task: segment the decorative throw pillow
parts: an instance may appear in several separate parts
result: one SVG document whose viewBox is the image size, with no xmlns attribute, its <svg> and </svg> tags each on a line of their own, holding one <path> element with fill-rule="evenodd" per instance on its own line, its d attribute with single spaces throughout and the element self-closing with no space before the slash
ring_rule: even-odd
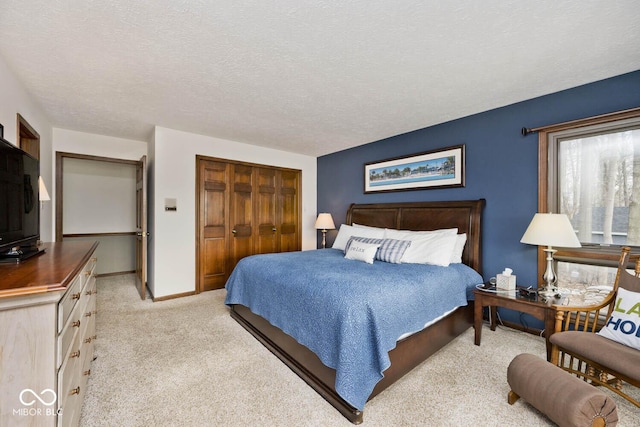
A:
<svg viewBox="0 0 640 427">
<path fill-rule="evenodd" d="M 340 227 L 338 234 L 331 248 L 345 250 L 346 244 L 351 237 L 355 236 L 373 238 L 384 238 L 384 229 L 376 228 L 357 228 L 343 223 Z"/>
<path fill-rule="evenodd" d="M 380 245 L 375 243 L 366 243 L 355 240 L 353 240 L 349 248 L 346 253 L 345 258 L 353 260 L 363 261 L 369 264 L 373 264 L 374 259 Z"/>
<path fill-rule="evenodd" d="M 604 337 L 636 349 L 640 351 L 640 293 L 632 292 L 622 288 L 619 288 L 617 293 L 615 307 L 613 312 L 606 324 L 598 333 L 600 335 Z"/>
<path fill-rule="evenodd" d="M 345 247 L 345 253 L 349 248 L 351 244 L 354 240 L 366 243 L 372 243 L 381 244 L 374 258 L 384 262 L 393 263 L 401 263 L 402 257 L 409 246 L 410 246 L 411 242 L 406 240 L 386 239 L 365 238 L 359 237 L 352 237 L 347 243 Z"/>
</svg>

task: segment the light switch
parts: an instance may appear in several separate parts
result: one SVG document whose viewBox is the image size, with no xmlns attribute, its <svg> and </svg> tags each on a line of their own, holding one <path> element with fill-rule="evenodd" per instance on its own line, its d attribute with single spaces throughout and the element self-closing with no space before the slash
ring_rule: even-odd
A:
<svg viewBox="0 0 640 427">
<path fill-rule="evenodd" d="M 165 211 L 177 211 L 177 199 L 173 198 L 165 198 Z"/>
</svg>

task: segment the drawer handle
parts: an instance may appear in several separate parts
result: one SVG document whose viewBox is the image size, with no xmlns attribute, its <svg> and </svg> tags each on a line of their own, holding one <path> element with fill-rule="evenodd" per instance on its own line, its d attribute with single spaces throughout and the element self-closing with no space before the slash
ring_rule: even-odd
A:
<svg viewBox="0 0 640 427">
<path fill-rule="evenodd" d="M 94 257 L 90 259 L 92 260 L 90 261 L 97 262 L 97 257 Z"/>
<path fill-rule="evenodd" d="M 91 290 L 87 290 L 85 293 L 85 295 L 91 296 L 93 293 L 93 291 Z"/>
<path fill-rule="evenodd" d="M 71 326 L 74 327 L 80 327 L 81 323 L 81 321 L 79 320 L 72 322 Z"/>
<path fill-rule="evenodd" d="M 89 376 L 91 372 L 90 368 L 89 370 L 83 372 L 84 377 L 85 376 Z"/>
<path fill-rule="evenodd" d="M 89 276 L 91 275 L 91 271 L 85 271 L 84 274 L 85 276 Z"/>
<path fill-rule="evenodd" d="M 80 299 L 81 295 L 81 293 L 80 292 L 72 294 L 72 299 Z"/>
<path fill-rule="evenodd" d="M 75 395 L 80 393 L 80 388 L 78 385 L 78 387 L 71 390 L 69 394 L 71 395 Z"/>
<path fill-rule="evenodd" d="M 96 340 L 97 339 L 97 335 L 93 335 L 91 338 L 93 339 L 91 340 Z"/>
<path fill-rule="evenodd" d="M 87 312 L 86 314 L 85 312 L 85 317 L 90 317 L 92 316 L 92 312 Z"/>
<path fill-rule="evenodd" d="M 80 357 L 80 350 L 76 350 L 78 351 L 73 352 L 70 354 L 70 358 L 73 358 Z"/>
<path fill-rule="evenodd" d="M 89 337 L 85 339 L 84 342 L 85 343 L 91 343 L 92 339 L 93 338 Z"/>
</svg>

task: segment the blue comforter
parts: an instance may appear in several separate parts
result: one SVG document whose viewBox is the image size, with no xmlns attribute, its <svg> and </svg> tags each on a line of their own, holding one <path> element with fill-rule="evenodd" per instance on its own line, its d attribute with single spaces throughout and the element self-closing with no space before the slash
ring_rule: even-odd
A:
<svg viewBox="0 0 640 427">
<path fill-rule="evenodd" d="M 483 281 L 479 274 L 464 264 L 452 264 L 448 267 L 412 264 L 393 264 L 377 261 L 372 264 L 345 259 L 343 252 L 335 249 L 249 256 L 240 260 L 226 284 L 227 294 L 225 304 L 241 304 L 279 328 L 313 351 L 324 364 L 336 370 L 336 391 L 355 408 L 362 410 L 376 383 L 383 377 L 382 372 L 390 366 L 388 352 L 394 348 L 398 339 L 402 334 L 421 330 L 426 323 L 457 307 L 467 305 L 467 291 Z"/>
</svg>

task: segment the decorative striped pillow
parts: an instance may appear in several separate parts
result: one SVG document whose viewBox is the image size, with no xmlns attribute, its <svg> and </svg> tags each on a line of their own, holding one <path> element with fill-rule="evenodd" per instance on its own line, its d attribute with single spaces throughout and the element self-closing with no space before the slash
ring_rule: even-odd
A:
<svg viewBox="0 0 640 427">
<path fill-rule="evenodd" d="M 353 240 L 356 240 L 363 243 L 368 243 L 381 244 L 376 254 L 375 259 L 385 262 L 392 263 L 401 263 L 402 257 L 407 249 L 411 245 L 411 241 L 394 239 L 385 239 L 358 237 L 351 237 L 345 246 L 345 253 L 347 252 Z"/>
</svg>

